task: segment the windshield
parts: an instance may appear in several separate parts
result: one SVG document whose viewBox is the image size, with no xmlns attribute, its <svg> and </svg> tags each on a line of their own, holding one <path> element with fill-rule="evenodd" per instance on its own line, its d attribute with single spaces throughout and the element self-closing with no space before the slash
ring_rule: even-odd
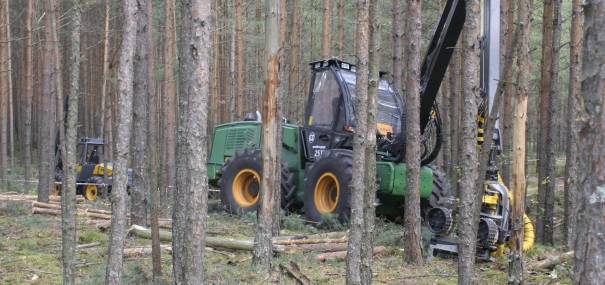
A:
<svg viewBox="0 0 605 285">
<path fill-rule="evenodd" d="M 379 87 L 377 99 L 377 107 L 378 111 L 377 122 L 377 132 L 382 135 L 386 135 L 390 133 L 395 136 L 399 135 L 401 132 L 401 119 L 402 111 L 400 106 L 398 106 L 397 95 L 389 83 L 385 80 L 379 80 Z M 350 71 L 345 70 L 341 70 L 342 77 L 346 83 L 347 87 L 352 98 L 354 99 L 356 94 L 356 74 Z"/>
</svg>

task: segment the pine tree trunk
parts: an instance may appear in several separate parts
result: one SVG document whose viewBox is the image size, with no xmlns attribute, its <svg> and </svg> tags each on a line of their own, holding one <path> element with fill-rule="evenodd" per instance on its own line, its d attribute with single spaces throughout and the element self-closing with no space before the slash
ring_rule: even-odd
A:
<svg viewBox="0 0 605 285">
<path fill-rule="evenodd" d="M 301 30 L 300 23 L 300 0 L 292 0 L 292 20 L 290 49 L 290 53 L 288 79 L 288 95 L 290 99 L 289 104 L 294 110 L 292 116 L 297 122 L 301 122 L 302 118 L 300 109 L 303 104 L 305 96 L 301 94 L 299 86 L 301 85 L 300 78 L 300 73 L 299 71 L 301 67 L 300 58 L 301 58 L 300 45 Z"/>
<path fill-rule="evenodd" d="M 124 22 L 124 27 L 122 37 L 122 42 L 118 72 L 118 89 L 119 95 L 118 99 L 119 115 L 119 119 L 117 122 L 117 132 L 116 145 L 114 155 L 112 197 L 112 209 L 111 230 L 108 242 L 109 248 L 107 258 L 107 264 L 105 280 L 106 284 L 121 284 L 123 253 L 126 231 L 127 218 L 126 215 L 126 205 L 129 153 L 133 114 L 133 74 L 136 39 L 136 20 L 137 4 L 135 0 L 123 0 Z"/>
<path fill-rule="evenodd" d="M 259 267 L 264 276 L 268 277 L 271 271 L 272 247 L 271 243 L 273 224 L 280 222 L 274 220 L 275 216 L 274 197 L 280 184 L 281 170 L 280 163 L 281 159 L 280 136 L 278 93 L 279 85 L 279 61 L 280 39 L 279 33 L 280 19 L 280 0 L 272 0 L 267 2 L 267 10 L 265 26 L 266 72 L 265 89 L 263 101 L 262 141 L 261 145 L 263 170 L 260 188 L 260 204 L 258 210 L 258 221 L 253 259 L 253 263 Z"/>
<path fill-rule="evenodd" d="M 556 148 L 558 133 L 558 114 L 557 109 L 559 105 L 559 61 L 561 34 L 561 0 L 553 0 L 553 20 L 552 24 L 553 32 L 551 47 L 551 56 L 550 85 L 548 105 L 548 135 L 545 147 L 545 168 L 546 180 L 544 200 L 543 237 L 543 242 L 549 245 L 553 245 L 554 241 L 554 200 L 556 180 L 556 158 L 557 152 Z"/>
<path fill-rule="evenodd" d="M 146 19 L 149 32 L 145 34 L 149 52 L 148 59 L 147 78 L 149 95 L 147 103 L 149 112 L 149 117 L 147 121 L 147 143 L 145 151 L 148 178 L 144 181 L 145 187 L 149 192 L 150 216 L 152 247 L 153 280 L 157 282 L 162 273 L 161 266 L 161 253 L 159 231 L 159 178 L 160 155 L 158 118 L 159 118 L 158 94 L 155 82 L 155 69 L 156 47 L 153 36 L 153 6 L 150 2 L 145 8 Z"/>
<path fill-rule="evenodd" d="M 337 8 L 338 12 L 338 51 L 339 57 L 340 59 L 344 59 L 344 52 L 345 30 L 344 24 L 345 18 L 345 1 L 343 0 L 338 0 Z"/>
<path fill-rule="evenodd" d="M 553 22 L 553 0 L 544 0 L 543 16 L 542 43 L 541 76 L 540 95 L 538 108 L 539 118 L 539 126 L 537 129 L 537 152 L 538 160 L 537 164 L 538 178 L 538 204 L 536 210 L 536 237 L 538 242 L 544 243 L 544 225 L 546 198 L 546 193 L 549 186 L 549 178 L 546 172 L 547 161 L 546 146 L 548 136 L 549 112 L 548 112 L 550 88 L 552 82 L 551 77 L 552 54 Z"/>
<path fill-rule="evenodd" d="M 531 8 L 530 0 L 523 0 L 519 2 L 517 20 L 517 30 L 519 37 L 519 41 L 516 45 L 518 58 L 517 63 L 518 74 L 517 75 L 517 84 L 515 100 L 516 104 L 513 119 L 512 146 L 512 161 L 511 174 L 513 197 L 513 206 L 511 228 L 512 228 L 511 239 L 511 252 L 509 255 L 509 284 L 523 284 L 523 233 L 523 216 L 525 211 L 526 171 L 526 132 L 527 110 L 528 98 L 530 86 L 531 63 L 530 54 L 530 14 Z"/>
<path fill-rule="evenodd" d="M 391 33 L 393 42 L 392 57 L 392 61 L 393 67 L 392 72 L 393 80 L 393 84 L 399 92 L 402 90 L 402 75 L 404 64 L 402 60 L 403 50 L 403 38 L 405 23 L 404 15 L 403 11 L 404 7 L 404 1 L 400 0 L 393 0 L 393 12 L 392 29 Z"/>
<path fill-rule="evenodd" d="M 146 204 L 147 181 L 150 176 L 146 170 L 146 162 L 149 158 L 146 155 L 145 148 L 147 144 L 147 130 L 149 112 L 147 103 L 149 98 L 149 69 L 150 47 L 148 37 L 148 33 L 152 33 L 152 26 L 148 26 L 148 21 L 146 13 L 148 3 L 143 2 L 138 5 L 139 9 L 136 20 L 137 24 L 135 57 L 134 62 L 133 107 L 133 131 L 132 142 L 133 184 L 130 195 L 131 201 L 131 223 L 139 225 L 147 225 Z"/>
<path fill-rule="evenodd" d="M 406 143 L 405 158 L 407 170 L 407 176 L 406 193 L 404 209 L 404 239 L 405 259 L 407 263 L 420 266 L 423 262 L 421 243 L 420 188 L 419 190 L 420 157 L 421 152 L 420 145 L 420 124 L 419 120 L 420 98 L 420 88 L 419 83 L 420 73 L 421 33 L 422 24 L 421 15 L 421 8 L 422 2 L 418 0 L 408 1 L 407 16 L 407 33 L 408 37 L 407 62 L 406 81 L 405 90 L 407 91 L 405 99 L 406 113 Z"/>
<path fill-rule="evenodd" d="M 236 99 L 235 108 L 235 116 L 243 117 L 244 104 L 243 99 L 245 98 L 244 94 L 245 90 L 245 68 L 246 64 L 245 57 L 244 34 L 243 17 L 244 19 L 243 4 L 243 0 L 235 0 L 235 16 L 234 14 L 235 22 L 235 85 L 236 83 L 235 94 Z"/>
<path fill-rule="evenodd" d="M 330 25 L 332 18 L 331 12 L 332 8 L 332 4 L 331 0 L 323 0 L 323 11 L 322 24 L 323 22 L 322 31 L 322 58 L 326 59 L 331 56 L 331 48 L 330 41 L 331 29 Z"/>
<path fill-rule="evenodd" d="M 374 205 L 377 187 L 376 178 L 376 159 L 377 107 L 377 97 L 380 78 L 379 74 L 380 70 L 380 61 L 381 27 L 380 20 L 383 4 L 383 0 L 377 0 L 370 4 L 369 11 L 369 33 L 370 37 L 369 42 L 369 77 L 367 105 L 366 158 L 366 168 L 364 173 L 365 179 L 363 209 L 364 223 L 362 229 L 362 236 L 360 249 L 361 257 L 361 284 L 371 284 L 372 280 L 373 242 L 375 223 L 375 209 Z"/>
<path fill-rule="evenodd" d="M 185 3 L 182 13 L 185 38 L 182 47 L 183 63 L 180 71 L 182 83 L 182 92 L 179 101 L 188 101 L 184 104 L 178 103 L 186 108 L 180 110 L 180 116 L 185 116 L 185 132 L 187 136 L 179 135 L 179 140 L 184 140 L 180 150 L 179 156 L 186 156 L 185 168 L 179 168 L 178 172 L 188 173 L 188 178 L 179 174 L 179 179 L 186 178 L 185 182 L 179 182 L 178 186 L 185 186 L 179 190 L 186 200 L 186 230 L 183 234 L 183 251 L 182 280 L 184 284 L 204 284 L 203 258 L 205 243 L 208 189 L 207 168 L 206 170 L 208 132 L 207 128 L 209 88 L 211 42 L 212 29 L 214 28 L 210 0 L 190 0 Z"/>
<path fill-rule="evenodd" d="M 165 24 L 164 61 L 164 70 L 163 111 L 163 129 L 164 146 L 162 163 L 163 173 L 162 186 L 163 194 L 162 201 L 167 201 L 168 194 L 174 191 L 176 176 L 175 168 L 176 132 L 177 96 L 177 86 L 175 76 L 175 63 L 177 55 L 176 48 L 175 7 L 175 0 L 167 0 L 165 4 Z"/>
<path fill-rule="evenodd" d="M 486 173 L 478 173 L 477 146 L 477 127 L 476 114 L 478 114 L 479 87 L 480 77 L 479 73 L 480 61 L 480 0 L 475 0 L 466 1 L 466 20 L 464 29 L 464 110 L 462 119 L 463 137 L 461 156 L 460 201 L 458 216 L 459 236 L 458 253 L 458 284 L 470 284 L 475 282 L 474 270 L 477 234 L 479 219 L 479 197 L 483 192 L 483 187 L 478 188 L 476 182 L 479 176 Z"/>
<path fill-rule="evenodd" d="M 581 92 L 583 101 L 581 113 L 581 118 L 578 122 L 579 134 L 581 148 L 578 153 L 578 179 L 579 183 L 577 226 L 574 265 L 574 284 L 605 284 L 605 219 L 605 151 L 603 147 L 605 143 L 605 80 L 605 48 L 605 28 L 605 0 L 591 0 L 585 2 L 584 8 L 585 14 L 585 26 L 583 44 L 582 66 L 583 78 Z"/>
<path fill-rule="evenodd" d="M 583 15 L 581 0 L 572 0 L 572 15 L 570 37 L 570 70 L 569 85 L 567 103 L 567 142 L 565 172 L 564 201 L 564 217 L 563 233 L 567 248 L 572 249 L 575 243 L 576 223 L 576 198 L 578 190 L 577 180 L 578 174 L 578 132 L 576 120 L 580 109 L 578 105 L 580 101 L 581 73 L 581 57 L 582 37 Z"/>
<path fill-rule="evenodd" d="M 501 166 L 503 178 L 506 182 L 510 182 L 511 167 L 510 162 L 512 151 L 512 132 L 513 110 L 513 93 L 515 86 L 513 83 L 513 67 L 509 70 L 503 70 L 504 91 L 503 98 L 503 108 L 501 124 L 502 126 L 502 135 L 501 144 L 503 151 L 501 157 L 502 166 Z M 514 18 L 515 0 L 503 0 L 501 3 L 501 15 L 503 31 L 502 42 L 502 46 L 507 51 L 512 45 L 512 36 L 514 28 Z M 512 62 L 515 56 L 513 51 L 510 55 L 509 59 L 505 54 L 502 62 L 510 61 Z M 513 46 L 510 50 L 514 50 Z"/>
<path fill-rule="evenodd" d="M 7 66 L 8 58 L 9 57 L 7 31 L 6 27 L 9 21 L 6 17 L 7 15 L 8 6 L 6 1 L 1 1 L 0 4 L 0 126 L 0 185 L 0 189 L 6 189 L 8 184 L 6 180 L 7 176 L 8 162 L 8 134 L 7 130 L 8 124 L 8 98 L 10 95 L 8 85 L 10 71 Z"/>
<path fill-rule="evenodd" d="M 54 172 L 55 136 L 55 103 L 58 90 L 57 84 L 58 80 L 57 61 L 55 50 L 55 45 L 57 45 L 56 26 L 56 5 L 54 0 L 46 0 L 44 3 L 44 8 L 46 12 L 45 21 L 45 36 L 43 56 L 44 65 L 42 90 L 44 99 L 42 108 L 43 114 L 43 121 L 40 125 L 40 158 L 38 174 L 38 202 L 48 202 L 49 197 L 49 193 L 53 183 Z"/>
<path fill-rule="evenodd" d="M 32 48 L 32 39 L 33 35 L 32 30 L 33 4 L 33 0 L 27 0 L 27 7 L 25 23 L 26 33 L 25 38 L 25 95 L 24 118 L 23 130 L 24 136 L 23 160 L 25 171 L 25 180 L 29 180 L 32 176 L 32 112 L 33 88 L 33 63 L 32 59 L 33 55 Z"/>
<path fill-rule="evenodd" d="M 14 104 L 13 99 L 13 91 L 12 74 L 13 70 L 12 66 L 11 47 L 11 26 L 9 0 L 5 0 L 5 19 L 6 21 L 4 27 L 6 34 L 6 40 L 3 44 L 5 45 L 6 59 L 3 63 L 6 67 L 7 85 L 7 110 L 8 119 L 7 121 L 8 133 L 4 133 L 8 138 L 8 149 L 10 149 L 10 158 L 8 163 L 8 167 L 11 173 L 14 172 L 14 161 L 15 157 L 14 152 L 14 113 L 13 108 Z"/>
<path fill-rule="evenodd" d="M 363 280 L 361 274 L 362 267 L 361 260 L 361 250 L 363 238 L 364 222 L 364 203 L 366 176 L 367 145 L 368 99 L 369 75 L 368 65 L 369 49 L 369 1 L 365 0 L 359 0 L 357 3 L 357 23 L 356 54 L 357 60 L 355 108 L 356 129 L 353 139 L 353 177 L 351 184 L 350 209 L 351 209 L 349 225 L 349 238 L 347 250 L 346 265 L 346 278 L 347 284 L 362 284 Z"/>
<path fill-rule="evenodd" d="M 80 37 L 81 15 L 80 7 L 77 5 L 72 8 L 73 14 L 71 19 L 72 29 L 71 39 L 70 78 L 70 87 L 68 99 L 68 103 L 65 140 L 62 143 L 64 176 L 61 197 L 62 221 L 62 251 L 63 273 L 63 284 L 75 284 L 75 263 L 76 227 L 76 173 L 75 169 L 76 163 L 77 128 L 78 112 L 78 104 L 80 88 Z"/>
</svg>

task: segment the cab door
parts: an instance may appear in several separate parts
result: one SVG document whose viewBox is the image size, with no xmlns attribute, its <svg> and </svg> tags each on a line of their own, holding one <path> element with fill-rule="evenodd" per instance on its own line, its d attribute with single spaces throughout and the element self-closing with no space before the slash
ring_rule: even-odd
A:
<svg viewBox="0 0 605 285">
<path fill-rule="evenodd" d="M 330 68 L 315 70 L 313 78 L 313 82 L 311 86 L 311 94 L 308 104 L 305 121 L 305 125 L 302 131 L 305 147 L 305 152 L 307 159 L 312 161 L 321 155 L 324 151 L 333 147 L 335 136 L 335 128 L 344 117 L 344 113 L 342 106 L 341 88 L 336 78 L 334 70 Z"/>
</svg>

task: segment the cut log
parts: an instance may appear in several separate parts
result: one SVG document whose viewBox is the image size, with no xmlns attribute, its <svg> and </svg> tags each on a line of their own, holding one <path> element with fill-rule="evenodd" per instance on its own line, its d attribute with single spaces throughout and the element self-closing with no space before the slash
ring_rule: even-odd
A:
<svg viewBox="0 0 605 285">
<path fill-rule="evenodd" d="M 322 262 L 328 260 L 344 260 L 346 257 L 347 251 L 338 251 L 336 252 L 332 252 L 328 253 L 320 254 L 315 257 L 316 260 Z M 383 246 L 377 246 L 379 247 L 374 247 L 373 252 L 374 256 L 375 255 L 379 254 L 385 251 L 387 249 Z"/>
<path fill-rule="evenodd" d="M 274 239 L 273 244 L 284 245 L 288 245 L 309 244 L 320 244 L 341 243 L 346 243 L 347 241 L 346 237 L 342 237 L 344 238 L 334 239 L 295 239 L 279 240 L 275 240 Z"/>
<path fill-rule="evenodd" d="M 42 208 L 53 209 L 61 210 L 61 205 L 56 204 L 52 203 L 46 203 L 35 201 L 33 202 L 32 203 L 32 207 Z"/>
<path fill-rule="evenodd" d="M 327 232 L 329 233 L 325 233 L 306 235 L 286 235 L 274 237 L 273 238 L 274 241 L 283 240 L 306 239 L 337 239 L 346 238 L 347 234 L 346 232 Z"/>
<path fill-rule="evenodd" d="M 282 270 L 282 271 L 287 273 L 295 279 L 298 283 L 299 284 L 304 285 L 308 285 L 312 284 L 312 281 L 305 275 L 301 272 L 299 267 L 295 262 L 291 261 L 290 260 L 290 265 L 289 267 L 283 264 L 279 265 Z"/>
<path fill-rule="evenodd" d="M 97 213 L 95 212 L 91 212 L 87 210 L 86 210 L 85 214 L 87 218 L 88 217 L 94 219 L 107 220 L 111 220 L 111 215 Z"/>
<path fill-rule="evenodd" d="M 45 208 L 41 208 L 33 207 L 32 210 L 32 214 L 43 214 L 59 216 L 61 215 L 61 210 L 51 209 Z"/>
<path fill-rule="evenodd" d="M 129 258 L 142 257 L 146 256 L 151 255 L 152 251 L 152 247 L 136 247 L 132 248 L 125 248 L 124 251 L 124 258 Z M 172 247 L 168 245 L 161 245 L 161 251 L 165 253 L 172 254 Z"/>
<path fill-rule="evenodd" d="M 231 249 L 238 250 L 243 250 L 252 251 L 254 248 L 254 244 L 252 240 L 239 240 L 227 238 L 212 237 L 208 236 L 206 238 L 206 245 L 210 247 L 215 247 Z M 131 234 L 142 238 L 151 239 L 151 233 L 150 229 L 137 225 L 133 225 L 129 230 L 129 234 Z M 172 234 L 169 232 L 160 230 L 160 241 L 172 241 Z M 276 245 L 274 247 L 274 251 L 279 252 L 285 251 L 284 246 Z"/>
<path fill-rule="evenodd" d="M 87 208 L 86 207 L 86 211 L 92 213 L 102 214 L 107 215 L 111 215 L 111 211 L 103 210 L 101 209 Z"/>
<path fill-rule="evenodd" d="M 95 242 L 91 243 L 85 244 L 80 244 L 76 246 L 76 250 L 80 250 L 95 247 L 101 245 L 101 243 L 99 242 Z"/>
<path fill-rule="evenodd" d="M 347 243 L 319 243 L 317 244 L 297 244 L 289 245 L 285 246 L 287 253 L 306 252 L 329 252 L 342 251 L 346 251 L 347 247 Z"/>
<path fill-rule="evenodd" d="M 548 269 L 553 267 L 566 261 L 574 256 L 574 251 L 569 251 L 558 255 L 549 257 L 543 260 L 532 262 L 528 267 L 529 270 L 537 270 Z"/>
<path fill-rule="evenodd" d="M 50 202 L 59 202 L 59 204 L 61 200 L 61 196 L 50 196 L 49 199 Z M 76 198 L 76 203 L 81 203 L 85 201 L 84 197 L 81 195 L 77 195 Z"/>
</svg>

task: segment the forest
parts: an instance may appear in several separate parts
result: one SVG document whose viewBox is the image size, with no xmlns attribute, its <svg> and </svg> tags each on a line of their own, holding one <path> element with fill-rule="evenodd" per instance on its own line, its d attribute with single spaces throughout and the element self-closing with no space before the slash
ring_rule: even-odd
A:
<svg viewBox="0 0 605 285">
<path fill-rule="evenodd" d="M 568 284 L 605 284 L 605 10 L 604 0 L 0 0 L 0 253 L 0 284 Z"/>
</svg>

